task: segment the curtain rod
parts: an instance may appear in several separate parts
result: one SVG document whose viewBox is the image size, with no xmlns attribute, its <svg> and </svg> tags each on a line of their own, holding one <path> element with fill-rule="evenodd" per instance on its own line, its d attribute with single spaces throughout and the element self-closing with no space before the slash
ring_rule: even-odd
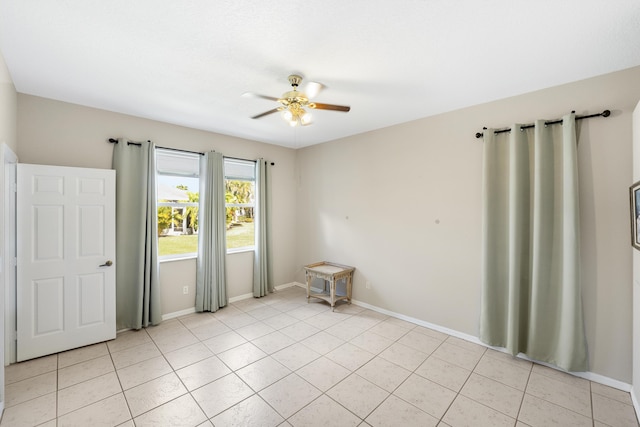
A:
<svg viewBox="0 0 640 427">
<path fill-rule="evenodd" d="M 226 159 L 237 160 L 245 162 L 251 162 L 256 163 L 258 160 L 245 159 L 241 158 L 234 157 L 228 156 L 222 156 Z"/>
<path fill-rule="evenodd" d="M 605 110 L 601 113 L 597 113 L 588 115 L 580 116 L 576 116 L 574 120 L 579 120 L 591 118 L 596 117 L 609 117 L 611 113 L 610 110 Z M 545 125 L 548 125 L 562 123 L 563 119 L 558 119 L 554 120 L 545 122 Z M 511 128 L 505 128 L 503 129 L 495 130 L 494 133 L 496 134 L 503 133 L 511 131 Z M 520 130 L 535 127 L 535 124 L 528 124 L 520 127 Z M 483 138 L 483 133 L 478 131 L 475 135 L 476 138 Z M 483 129 L 484 130 L 488 129 L 485 126 Z M 576 113 L 573 110 L 572 113 Z"/>
<path fill-rule="evenodd" d="M 156 146 L 156 148 L 157 148 L 174 151 L 190 153 L 193 154 L 204 155 L 204 153 L 200 152 L 192 151 L 181 149 L 166 147 Z M 109 138 L 107 142 L 117 144 L 118 140 L 113 138 Z M 134 145 L 139 146 L 142 144 L 128 141 L 127 142 L 128 145 Z M 253 160 L 250 160 L 237 158 L 225 156 L 227 158 L 238 160 L 251 161 Z M 269 163 L 273 166 L 276 164 L 273 162 Z"/>
<path fill-rule="evenodd" d="M 266 163 L 270 163 L 271 166 L 273 166 L 276 164 L 273 162 L 267 162 L 266 160 L 262 159 L 255 160 L 238 158 L 234 157 L 227 156 L 223 156 L 224 158 L 229 159 L 235 160 L 246 161 L 257 163 L 257 161 L 262 160 L 266 161 L 264 162 Z"/>
<path fill-rule="evenodd" d="M 204 155 L 204 153 L 200 152 L 192 151 L 181 149 L 166 147 L 156 146 L 156 148 L 173 151 L 190 153 L 193 154 Z M 118 140 L 113 138 L 109 138 L 107 142 L 117 144 Z M 127 141 L 127 145 L 134 145 L 139 146 L 142 144 L 129 141 Z"/>
</svg>

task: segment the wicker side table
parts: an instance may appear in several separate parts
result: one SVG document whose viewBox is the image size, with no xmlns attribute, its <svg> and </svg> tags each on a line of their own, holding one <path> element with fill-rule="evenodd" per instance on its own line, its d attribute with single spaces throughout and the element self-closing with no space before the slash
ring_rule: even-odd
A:
<svg viewBox="0 0 640 427">
<path fill-rule="evenodd" d="M 307 286 L 307 299 L 309 303 L 310 297 L 320 298 L 328 302 L 334 311 L 336 301 L 343 300 L 347 300 L 350 305 L 351 301 L 353 277 L 354 267 L 324 261 L 304 266 Z M 312 293 L 311 284 L 314 278 L 319 278 L 325 281 L 324 291 L 320 293 Z M 346 279 L 346 295 L 337 295 L 336 290 L 336 282 L 342 279 Z M 327 288 L 327 282 L 330 286 L 327 292 Z"/>
</svg>

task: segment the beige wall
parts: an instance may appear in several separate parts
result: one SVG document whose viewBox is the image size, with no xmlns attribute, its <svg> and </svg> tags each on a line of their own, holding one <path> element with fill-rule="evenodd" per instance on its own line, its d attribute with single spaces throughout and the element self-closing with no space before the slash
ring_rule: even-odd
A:
<svg viewBox="0 0 640 427">
<path fill-rule="evenodd" d="M 18 124 L 19 144 L 17 153 L 21 162 L 28 163 L 97 168 L 111 168 L 113 145 L 106 142 L 109 137 L 123 137 L 133 140 L 151 140 L 160 146 L 198 151 L 215 150 L 232 157 L 251 159 L 262 157 L 275 164 L 271 171 L 273 210 L 272 222 L 274 279 L 276 286 L 291 282 L 295 271 L 294 260 L 295 236 L 293 227 L 295 202 L 294 169 L 295 151 L 291 149 L 168 124 L 32 96 L 18 94 Z M 161 263 L 162 302 L 164 315 L 194 307 L 195 260 Z M 232 297 L 252 292 L 253 257 L 250 253 L 228 254 L 228 296 Z M 186 296 L 182 294 L 182 286 L 190 286 L 190 293 Z"/>
<path fill-rule="evenodd" d="M 478 331 L 481 254 L 481 190 L 482 142 L 473 136 L 485 126 L 502 127 L 518 121 L 527 123 L 538 118 L 557 118 L 576 108 L 578 115 L 612 109 L 612 117 L 579 121 L 579 165 L 580 181 L 582 281 L 591 372 L 631 383 L 631 254 L 629 250 L 629 213 L 628 190 L 632 178 L 631 151 L 631 110 L 640 97 L 640 67 L 629 70 L 477 106 L 298 150 L 297 174 L 298 212 L 297 239 L 296 266 L 320 260 L 328 260 L 356 266 L 354 299 L 418 319 L 476 336 Z M 302 280 L 303 274 L 299 267 L 296 278 Z M 372 289 L 364 287 L 368 280 Z"/>
<path fill-rule="evenodd" d="M 13 152 L 17 152 L 17 94 L 14 85 L 3 58 L 0 52 L 0 143 L 5 143 L 10 147 Z"/>
<path fill-rule="evenodd" d="M 174 313 L 195 307 L 196 259 L 191 259 L 160 262 L 160 280 L 163 291 L 162 297 L 162 314 Z M 252 294 L 253 280 L 253 251 L 227 254 L 226 259 L 226 266 L 228 274 L 227 283 L 227 293 L 230 298 Z M 280 284 L 289 283 L 293 278 L 275 283 Z M 189 287 L 187 296 L 183 292 L 184 285 Z"/>
</svg>

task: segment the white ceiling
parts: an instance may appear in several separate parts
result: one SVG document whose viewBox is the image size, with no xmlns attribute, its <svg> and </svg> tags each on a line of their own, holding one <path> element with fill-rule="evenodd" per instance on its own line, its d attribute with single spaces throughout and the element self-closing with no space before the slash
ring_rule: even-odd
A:
<svg viewBox="0 0 640 427">
<path fill-rule="evenodd" d="M 24 93 L 289 147 L 302 147 L 461 108 L 640 65 L 640 0 L 314 0 L 234 0 L 134 0 L 0 0 L 0 47 L 17 91 Z M 240 97 L 248 91 L 277 97 L 290 88 L 286 77 L 294 71 L 327 87 L 314 101 L 351 106 L 351 112 L 313 111 L 314 125 L 292 129 L 277 113 L 257 120 L 248 118 L 278 106 L 270 100 Z"/>
</svg>

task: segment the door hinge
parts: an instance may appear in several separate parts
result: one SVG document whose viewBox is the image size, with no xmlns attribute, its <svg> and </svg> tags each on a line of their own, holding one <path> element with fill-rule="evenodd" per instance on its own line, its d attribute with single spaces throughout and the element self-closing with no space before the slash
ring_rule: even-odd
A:
<svg viewBox="0 0 640 427">
<path fill-rule="evenodd" d="M 17 259 L 15 256 L 13 259 L 13 266 L 16 267 L 17 267 Z"/>
<path fill-rule="evenodd" d="M 12 183 L 11 186 L 11 190 L 15 193 L 17 193 L 17 183 Z"/>
</svg>

